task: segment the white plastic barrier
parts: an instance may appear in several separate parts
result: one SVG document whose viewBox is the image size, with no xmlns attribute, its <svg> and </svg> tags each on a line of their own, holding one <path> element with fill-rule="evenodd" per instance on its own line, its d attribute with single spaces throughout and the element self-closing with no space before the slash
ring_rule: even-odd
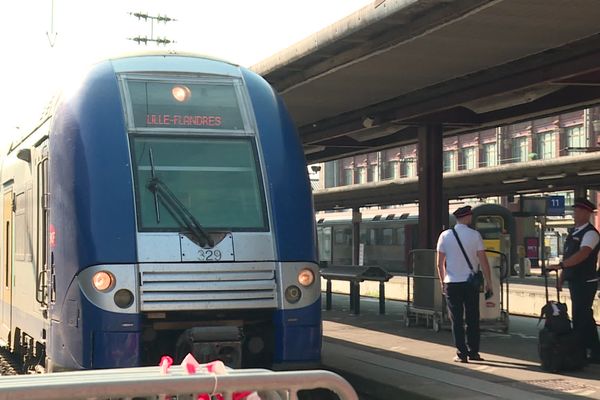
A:
<svg viewBox="0 0 600 400">
<path fill-rule="evenodd" d="M 144 367 L 124 369 L 95 370 L 32 375 L 0 376 L 0 400 L 17 399 L 41 400 L 76 399 L 121 399 L 128 398 L 169 399 L 177 394 L 177 399 L 197 399 L 199 394 L 211 394 L 220 393 L 225 400 L 233 399 L 233 394 L 237 392 L 256 391 L 262 400 L 280 399 L 285 400 L 296 400 L 298 391 L 325 388 L 337 394 L 341 400 L 358 400 L 357 394 L 349 383 L 337 374 L 327 371 L 319 370 L 280 372 L 259 369 L 247 370 L 231 370 L 225 375 L 203 373 L 191 375 L 180 366 L 173 366 L 166 375 L 161 375 L 160 367 Z"/>
</svg>

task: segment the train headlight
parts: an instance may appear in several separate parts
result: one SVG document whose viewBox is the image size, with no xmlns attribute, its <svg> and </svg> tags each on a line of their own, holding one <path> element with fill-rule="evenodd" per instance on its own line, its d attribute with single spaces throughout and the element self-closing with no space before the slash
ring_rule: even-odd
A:
<svg viewBox="0 0 600 400">
<path fill-rule="evenodd" d="M 171 91 L 173 98 L 177 101 L 181 103 L 185 102 L 189 100 L 191 96 L 191 91 L 187 86 L 181 85 L 177 85 L 173 87 Z"/>
<path fill-rule="evenodd" d="M 288 302 L 293 304 L 298 302 L 300 299 L 302 295 L 301 289 L 295 285 L 291 285 L 286 288 L 285 293 L 285 297 Z"/>
<path fill-rule="evenodd" d="M 314 282 L 315 278 L 313 271 L 307 268 L 302 270 L 301 270 L 298 275 L 298 280 L 299 284 L 305 287 L 309 286 Z"/>
<path fill-rule="evenodd" d="M 106 271 L 99 271 L 94 274 L 92 278 L 92 283 L 95 289 L 101 292 L 105 292 L 113 288 L 116 280 L 112 274 Z"/>
<path fill-rule="evenodd" d="M 126 289 L 120 289 L 115 293 L 114 297 L 114 301 L 117 306 L 123 309 L 125 309 L 129 307 L 133 304 L 134 298 L 134 296 L 132 292 Z"/>
</svg>

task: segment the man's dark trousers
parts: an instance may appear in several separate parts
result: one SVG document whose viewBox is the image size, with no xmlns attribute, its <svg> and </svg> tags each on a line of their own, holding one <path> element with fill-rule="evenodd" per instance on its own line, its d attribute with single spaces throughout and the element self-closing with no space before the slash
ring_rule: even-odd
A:
<svg viewBox="0 0 600 400">
<path fill-rule="evenodd" d="M 446 298 L 452 324 L 452 329 L 454 340 L 458 355 L 463 358 L 470 356 L 475 355 L 479 352 L 480 338 L 480 331 L 479 322 L 480 318 L 479 309 L 479 290 L 469 283 L 465 282 L 459 283 L 446 283 Z M 466 334 L 467 340 L 465 344 L 465 321 L 467 326 Z"/>
<path fill-rule="evenodd" d="M 593 358 L 600 359 L 600 343 L 595 320 L 593 314 L 592 306 L 598 287 L 598 281 L 593 282 L 577 281 L 574 280 L 569 282 L 569 286 L 572 304 L 573 329 L 579 336 L 586 348 L 591 350 Z"/>
</svg>

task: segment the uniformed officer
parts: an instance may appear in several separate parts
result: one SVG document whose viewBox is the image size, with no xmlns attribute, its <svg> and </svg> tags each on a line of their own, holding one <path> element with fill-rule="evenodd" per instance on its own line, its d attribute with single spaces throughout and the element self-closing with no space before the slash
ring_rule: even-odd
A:
<svg viewBox="0 0 600 400">
<path fill-rule="evenodd" d="M 485 290 L 491 294 L 491 282 L 490 269 L 481 235 L 475 230 L 468 226 L 472 219 L 472 213 L 470 205 L 458 209 L 453 213 L 458 221 L 454 229 L 449 229 L 440 234 L 437 245 L 438 256 L 437 265 L 442 291 L 446 296 L 447 303 L 451 321 L 454 341 L 457 351 L 454 361 L 466 363 L 470 360 L 483 361 L 479 353 L 480 341 L 479 287 L 469 282 L 471 276 L 476 274 L 481 266 L 485 275 Z M 466 333 L 467 340 L 465 344 L 465 319 L 467 328 Z"/>
<path fill-rule="evenodd" d="M 588 362 L 600 363 L 600 342 L 593 314 L 592 306 L 598 286 L 598 274 L 596 269 L 598 256 L 600 248 L 600 235 L 597 229 L 590 223 L 590 219 L 595 209 L 595 205 L 585 198 L 577 198 L 574 202 L 573 218 L 575 223 L 575 228 L 570 232 L 565 241 L 563 261 L 556 265 L 550 265 L 548 269 L 562 269 L 557 285 L 561 290 L 563 282 L 568 281 L 572 304 L 571 308 L 574 329 L 579 335 L 589 353 Z"/>
</svg>

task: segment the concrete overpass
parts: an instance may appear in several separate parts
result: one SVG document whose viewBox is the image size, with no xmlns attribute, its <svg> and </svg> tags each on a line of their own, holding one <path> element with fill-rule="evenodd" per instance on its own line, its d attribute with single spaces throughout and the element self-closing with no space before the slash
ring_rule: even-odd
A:
<svg viewBox="0 0 600 400">
<path fill-rule="evenodd" d="M 418 125 L 436 123 L 443 125 L 445 136 L 465 130 L 479 129 L 598 103 L 600 99 L 600 3 L 594 0 L 385 0 L 375 0 L 371 5 L 252 67 L 280 91 L 297 123 L 309 162 L 323 161 L 395 146 L 401 143 L 416 142 Z"/>
</svg>

